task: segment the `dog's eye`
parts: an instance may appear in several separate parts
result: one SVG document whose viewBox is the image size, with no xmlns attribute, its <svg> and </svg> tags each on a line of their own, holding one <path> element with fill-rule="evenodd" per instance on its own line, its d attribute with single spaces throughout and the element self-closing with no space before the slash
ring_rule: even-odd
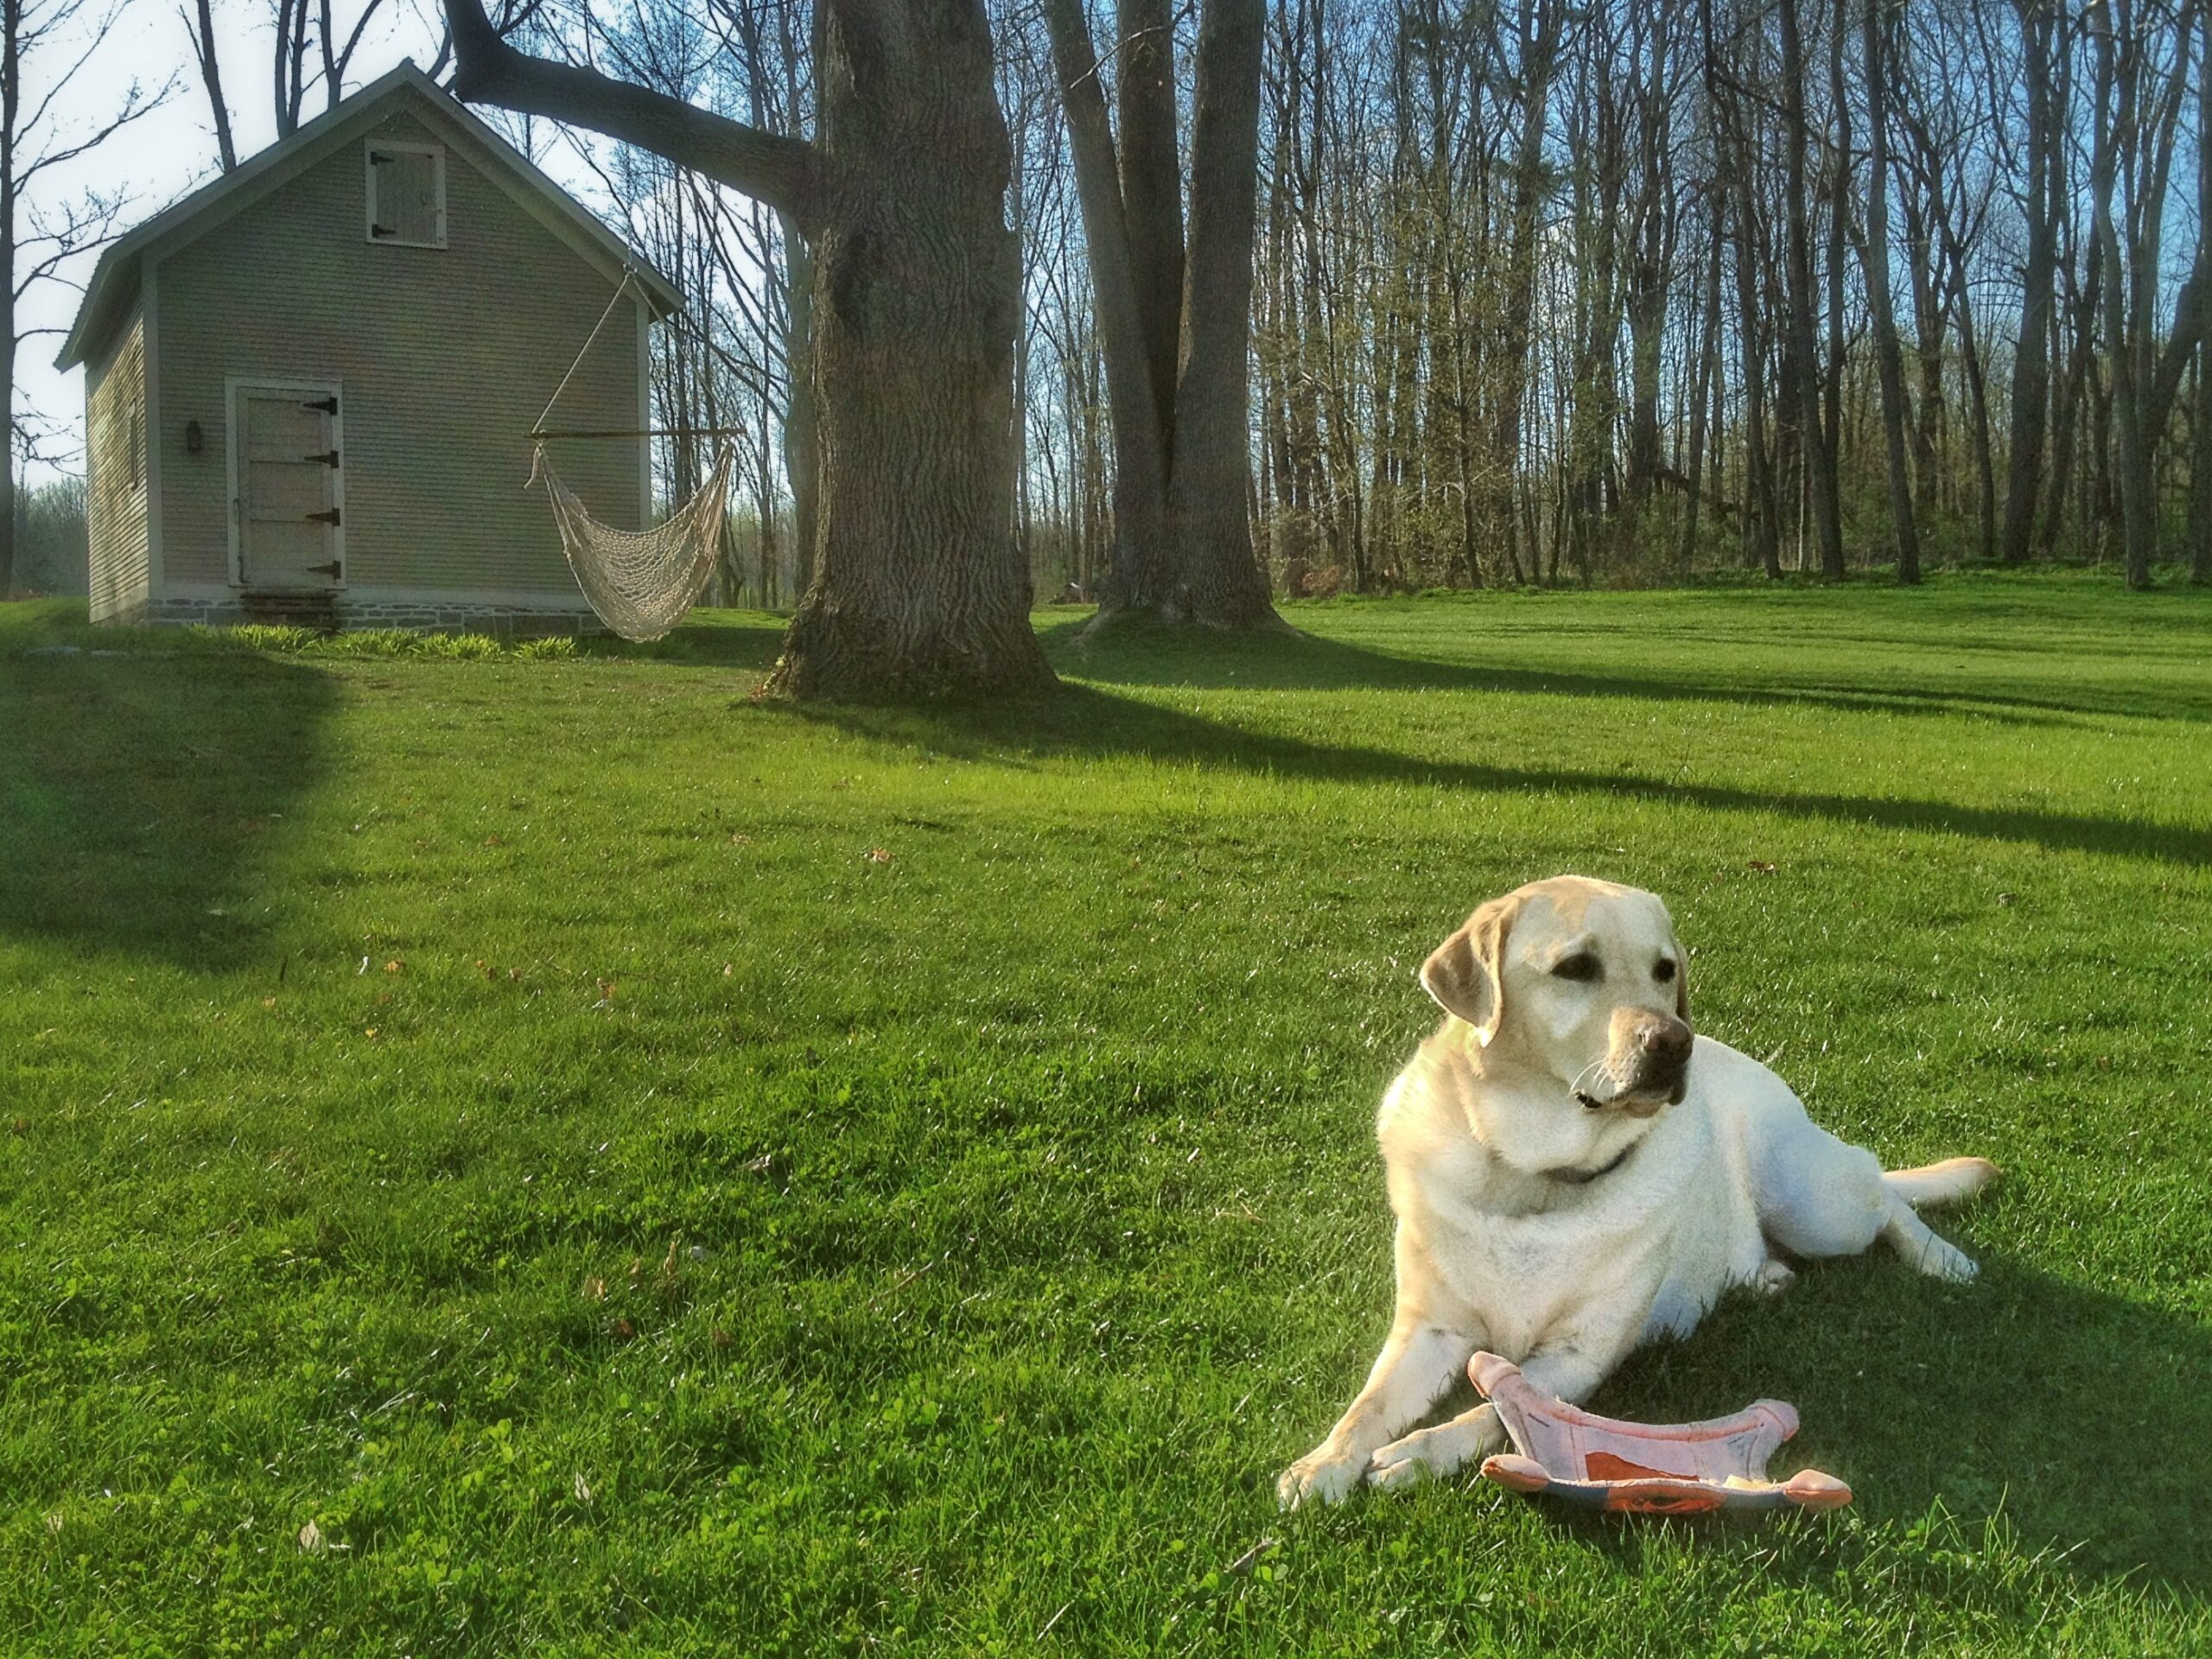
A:
<svg viewBox="0 0 2212 1659">
<path fill-rule="evenodd" d="M 1586 952 L 1581 952 L 1568 957 L 1555 963 L 1550 971 L 1553 976 L 1573 982 L 1592 982 L 1603 979 L 1603 966 L 1595 956 Z"/>
<path fill-rule="evenodd" d="M 1656 963 L 1653 970 L 1654 979 L 1662 983 L 1672 982 L 1677 971 L 1675 963 L 1670 958 L 1661 958 Z"/>
</svg>

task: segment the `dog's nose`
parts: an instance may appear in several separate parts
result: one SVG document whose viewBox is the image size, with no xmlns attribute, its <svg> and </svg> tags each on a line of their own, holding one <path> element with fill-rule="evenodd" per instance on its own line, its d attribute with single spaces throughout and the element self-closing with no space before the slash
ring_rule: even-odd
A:
<svg viewBox="0 0 2212 1659">
<path fill-rule="evenodd" d="M 1694 1038 L 1688 1025 L 1671 1016 L 1661 1015 L 1642 1023 L 1635 1034 L 1638 1047 L 1656 1064 L 1670 1066 L 1684 1064 L 1690 1056 Z"/>
</svg>

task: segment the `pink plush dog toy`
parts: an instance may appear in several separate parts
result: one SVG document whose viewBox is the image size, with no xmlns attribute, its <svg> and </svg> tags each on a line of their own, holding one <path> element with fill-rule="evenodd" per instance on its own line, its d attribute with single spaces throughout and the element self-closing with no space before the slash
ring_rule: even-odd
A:
<svg viewBox="0 0 2212 1659">
<path fill-rule="evenodd" d="M 1492 1403 L 1516 1450 L 1486 1459 L 1482 1475 L 1509 1490 L 1530 1494 L 1548 1492 L 1578 1503 L 1613 1512 L 1691 1514 L 1721 1509 L 1772 1510 L 1791 1504 L 1815 1510 L 1839 1508 L 1853 1501 L 1849 1485 L 1819 1471 L 1806 1468 L 1779 1484 L 1766 1479 L 1765 1465 L 1774 1449 L 1797 1432 L 1797 1414 L 1787 1402 L 1761 1400 L 1733 1416 L 1691 1424 L 1649 1425 L 1606 1419 L 1544 1395 L 1524 1379 L 1516 1365 L 1494 1354 L 1478 1352 L 1469 1364 L 1471 1380 Z"/>
</svg>

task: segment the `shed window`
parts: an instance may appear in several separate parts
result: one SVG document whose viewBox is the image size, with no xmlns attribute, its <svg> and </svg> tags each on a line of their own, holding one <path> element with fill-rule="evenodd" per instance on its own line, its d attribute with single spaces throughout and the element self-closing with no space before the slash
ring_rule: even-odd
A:
<svg viewBox="0 0 2212 1659">
<path fill-rule="evenodd" d="M 445 212 L 445 153 L 442 145 L 372 141 L 366 145 L 367 238 L 372 243 L 442 249 L 447 245 Z"/>
</svg>

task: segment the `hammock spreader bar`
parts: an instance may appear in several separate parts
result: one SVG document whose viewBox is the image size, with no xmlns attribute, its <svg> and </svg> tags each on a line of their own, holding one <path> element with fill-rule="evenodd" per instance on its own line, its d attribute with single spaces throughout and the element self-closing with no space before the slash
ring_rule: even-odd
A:
<svg viewBox="0 0 2212 1659">
<path fill-rule="evenodd" d="M 566 560 L 583 594 L 601 620 L 622 638 L 641 643 L 663 638 L 690 611 L 712 576 L 719 548 L 734 448 L 727 440 L 738 435 L 738 429 L 721 428 L 683 432 L 664 429 L 554 430 L 543 425 L 635 276 L 626 266 L 609 303 L 528 435 L 534 446 L 531 483 L 544 480 Z M 639 531 L 622 531 L 597 523 L 555 471 L 544 448 L 545 441 L 565 438 L 640 438 L 680 435 L 722 437 L 713 472 L 697 493 L 659 525 Z"/>
</svg>

